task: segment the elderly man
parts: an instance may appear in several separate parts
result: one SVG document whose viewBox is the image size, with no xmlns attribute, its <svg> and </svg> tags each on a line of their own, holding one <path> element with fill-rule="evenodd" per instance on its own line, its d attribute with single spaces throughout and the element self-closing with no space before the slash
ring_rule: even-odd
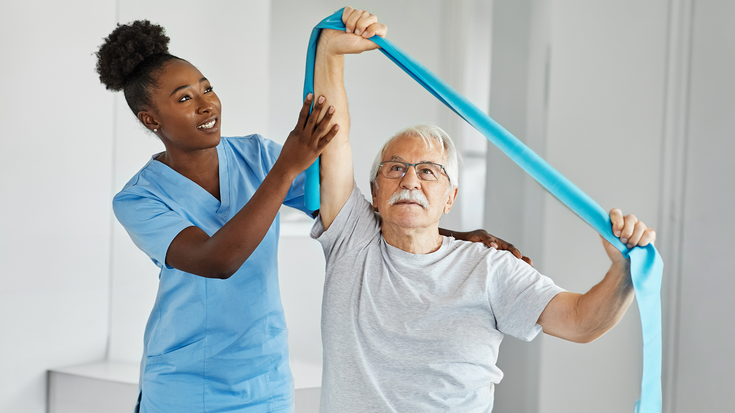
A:
<svg viewBox="0 0 735 413">
<path fill-rule="evenodd" d="M 375 47 L 363 37 L 385 34 L 385 27 L 367 14 L 347 8 L 344 17 L 349 32 L 323 31 L 318 50 L 315 77 L 316 96 L 324 95 L 336 111 L 332 121 L 340 125 L 339 133 L 322 154 L 321 210 L 311 234 L 322 243 L 327 261 L 322 318 L 324 357 L 322 412 L 487 412 L 492 409 L 494 386 L 503 376 L 495 364 L 504 333 L 529 341 L 541 331 L 574 342 L 590 342 L 605 333 L 621 319 L 634 297 L 627 259 L 606 241 L 602 242 L 613 264 L 601 282 L 584 295 L 567 292 L 510 253 L 439 235 L 439 218 L 450 211 L 458 191 L 457 152 L 449 136 L 436 126 L 422 124 L 396 133 L 379 152 L 371 171 L 372 203 L 367 201 L 354 184 L 346 98 L 342 82 L 343 53 L 358 53 Z M 623 217 L 618 209 L 610 212 L 614 233 L 630 246 L 647 244 L 655 239 L 655 232 L 631 215 Z"/>
</svg>

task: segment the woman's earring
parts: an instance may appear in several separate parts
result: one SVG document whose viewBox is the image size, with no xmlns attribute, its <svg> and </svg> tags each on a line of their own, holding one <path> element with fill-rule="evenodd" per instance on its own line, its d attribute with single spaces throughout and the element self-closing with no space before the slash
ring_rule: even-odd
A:
<svg viewBox="0 0 735 413">
<path fill-rule="evenodd" d="M 155 129 L 154 127 L 153 132 L 156 133 L 158 129 L 156 127 Z"/>
</svg>

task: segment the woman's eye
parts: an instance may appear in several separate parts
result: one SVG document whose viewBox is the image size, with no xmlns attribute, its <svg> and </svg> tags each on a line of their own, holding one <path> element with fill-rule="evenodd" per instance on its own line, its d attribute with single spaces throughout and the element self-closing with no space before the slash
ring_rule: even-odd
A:
<svg viewBox="0 0 735 413">
<path fill-rule="evenodd" d="M 179 100 L 179 102 L 183 102 L 187 100 L 189 100 L 192 98 L 188 95 L 186 95 L 182 96 Z"/>
<path fill-rule="evenodd" d="M 204 93 L 208 93 L 213 91 L 213 87 L 211 86 L 209 86 L 209 87 L 205 89 Z"/>
</svg>

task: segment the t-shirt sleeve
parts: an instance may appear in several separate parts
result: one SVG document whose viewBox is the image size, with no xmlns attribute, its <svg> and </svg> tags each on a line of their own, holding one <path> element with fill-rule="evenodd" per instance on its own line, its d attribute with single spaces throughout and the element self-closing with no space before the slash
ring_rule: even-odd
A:
<svg viewBox="0 0 735 413">
<path fill-rule="evenodd" d="M 306 208 L 305 201 L 305 172 L 301 172 L 292 183 L 283 203 L 285 205 L 304 212 L 312 218 L 314 211 Z M 280 155 L 282 145 L 268 139 L 263 138 L 259 136 L 263 149 L 262 153 L 263 155 L 262 163 L 266 169 L 266 174 L 271 169 Z"/>
<path fill-rule="evenodd" d="M 155 264 L 160 267 L 173 268 L 165 264 L 167 251 L 174 238 L 184 229 L 195 225 L 170 209 L 163 201 L 144 191 L 137 191 L 133 188 L 129 188 L 116 195 L 113 201 L 113 210 L 118 220 L 128 233 L 136 246 L 146 253 Z"/>
<path fill-rule="evenodd" d="M 364 198 L 356 184 L 353 183 L 353 190 L 347 201 L 335 218 L 327 231 L 325 228 L 319 214 L 311 230 L 311 237 L 319 241 L 322 245 L 327 261 L 335 254 L 346 254 L 362 248 L 380 233 L 380 219 L 375 213 L 371 203 Z"/>
<path fill-rule="evenodd" d="M 497 330 L 525 341 L 531 341 L 542 329 L 537 323 L 539 317 L 551 299 L 564 290 L 556 285 L 550 278 L 541 274 L 531 266 L 507 252 L 496 252 L 498 262 L 493 266 L 499 269 L 492 276 L 488 288 L 488 294 L 491 308 L 495 318 Z"/>
</svg>

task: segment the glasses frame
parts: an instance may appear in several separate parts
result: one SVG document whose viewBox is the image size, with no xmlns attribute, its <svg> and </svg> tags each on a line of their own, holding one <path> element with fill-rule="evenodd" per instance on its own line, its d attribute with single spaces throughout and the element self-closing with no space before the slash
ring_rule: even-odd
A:
<svg viewBox="0 0 735 413">
<path fill-rule="evenodd" d="M 403 179 L 411 166 L 412 166 L 416 175 L 419 180 L 427 182 L 435 182 L 439 180 L 438 176 L 435 181 L 422 179 L 419 174 L 417 166 L 420 165 L 427 165 L 425 164 L 434 165 L 440 167 L 442 174 L 446 176 L 451 183 L 451 180 L 447 174 L 445 169 L 443 165 L 436 163 L 432 162 L 428 162 L 410 163 L 400 161 L 392 160 L 388 160 L 380 163 L 379 168 L 380 174 L 387 179 Z M 391 178 L 385 175 L 382 171 L 382 166 L 386 163 L 392 163 L 404 164 L 406 167 L 405 171 L 401 177 Z"/>
</svg>

